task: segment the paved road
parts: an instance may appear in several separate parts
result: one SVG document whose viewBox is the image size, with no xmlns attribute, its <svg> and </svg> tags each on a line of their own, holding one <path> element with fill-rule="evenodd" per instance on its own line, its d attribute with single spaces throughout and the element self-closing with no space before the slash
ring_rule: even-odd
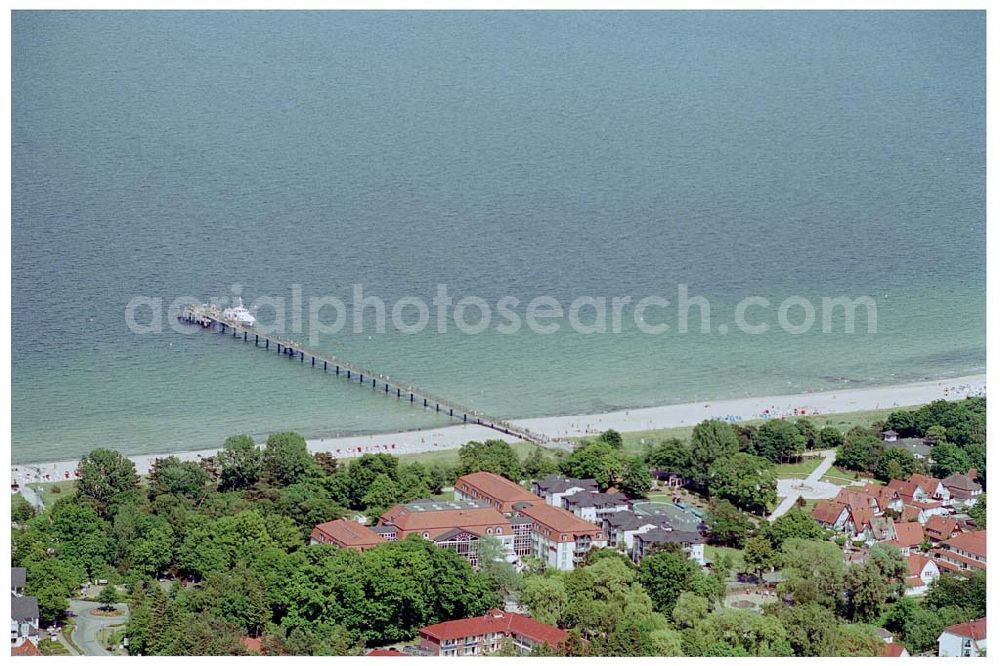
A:
<svg viewBox="0 0 1000 666">
<path fill-rule="evenodd" d="M 792 508 L 800 496 L 809 499 L 827 499 L 837 496 L 841 486 L 819 480 L 832 468 L 836 455 L 836 449 L 831 449 L 819 452 L 824 461 L 805 479 L 779 479 L 777 483 L 778 495 L 784 498 L 767 519 L 772 522 Z"/>
<path fill-rule="evenodd" d="M 35 507 L 37 511 L 41 511 L 44 508 L 40 493 L 26 484 L 21 484 L 19 488 L 19 493 L 31 504 Z"/>
<path fill-rule="evenodd" d="M 70 600 L 70 609 L 76 616 L 76 625 L 72 633 L 72 640 L 80 649 L 85 656 L 108 656 L 112 654 L 101 646 L 97 638 L 99 630 L 103 628 L 118 625 L 123 625 L 128 619 L 128 609 L 126 604 L 117 604 L 116 608 L 124 613 L 123 614 L 111 617 L 91 615 L 90 611 L 101 606 L 97 602 L 77 600 Z"/>
</svg>

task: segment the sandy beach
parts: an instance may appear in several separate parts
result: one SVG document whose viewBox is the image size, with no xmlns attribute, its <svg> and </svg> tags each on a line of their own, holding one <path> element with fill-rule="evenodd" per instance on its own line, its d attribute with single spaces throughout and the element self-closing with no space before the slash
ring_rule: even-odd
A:
<svg viewBox="0 0 1000 666">
<path fill-rule="evenodd" d="M 512 422 L 553 438 L 579 437 L 599 433 L 610 428 L 625 432 L 694 425 L 703 420 L 714 418 L 734 422 L 794 416 L 810 416 L 919 405 L 939 399 L 959 400 L 969 396 L 986 395 L 986 375 L 964 377 L 891 386 L 850 389 L 794 395 L 754 397 L 660 406 L 586 415 L 559 416 L 512 420 Z M 340 458 L 358 457 L 366 453 L 388 452 L 400 455 L 456 448 L 471 440 L 496 439 L 517 440 L 484 427 L 472 425 L 456 425 L 417 431 L 307 440 L 311 452 L 329 452 Z M 12 477 L 20 483 L 73 479 L 78 460 L 12 466 Z M 209 450 L 130 456 L 140 474 L 146 474 L 157 458 L 172 454 L 188 461 L 215 455 L 216 449 Z"/>
</svg>

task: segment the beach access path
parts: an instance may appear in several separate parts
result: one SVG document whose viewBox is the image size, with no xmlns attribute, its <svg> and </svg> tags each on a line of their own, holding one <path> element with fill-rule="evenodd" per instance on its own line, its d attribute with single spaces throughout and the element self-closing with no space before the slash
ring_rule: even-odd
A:
<svg viewBox="0 0 1000 666">
<path fill-rule="evenodd" d="M 810 499 L 828 499 L 836 497 L 842 487 L 835 484 L 821 481 L 820 480 L 832 467 L 836 458 L 836 449 L 828 449 L 818 453 L 824 459 L 819 466 L 805 479 L 792 478 L 778 479 L 777 484 L 777 494 L 784 498 L 767 518 L 772 522 L 789 511 L 799 498 Z"/>
<path fill-rule="evenodd" d="M 921 405 L 939 399 L 959 400 L 969 396 L 986 395 L 986 375 L 963 377 L 890 386 L 856 388 L 803 394 L 702 401 L 689 403 L 613 411 L 608 413 L 512 419 L 513 423 L 553 438 L 593 436 L 610 428 L 624 432 L 650 430 L 694 425 L 706 419 L 717 419 L 734 423 L 758 419 L 809 416 Z M 516 438 L 482 426 L 470 425 L 451 425 L 438 428 L 405 432 L 307 440 L 310 452 L 328 452 L 339 458 L 358 457 L 366 453 L 408 454 L 457 448 L 471 440 L 500 439 L 513 442 Z M 13 465 L 14 478 L 22 483 L 36 481 L 55 481 L 73 478 L 78 460 Z M 155 460 L 166 455 L 175 455 L 186 461 L 216 455 L 217 449 L 206 450 L 130 456 L 140 474 L 146 474 Z"/>
</svg>

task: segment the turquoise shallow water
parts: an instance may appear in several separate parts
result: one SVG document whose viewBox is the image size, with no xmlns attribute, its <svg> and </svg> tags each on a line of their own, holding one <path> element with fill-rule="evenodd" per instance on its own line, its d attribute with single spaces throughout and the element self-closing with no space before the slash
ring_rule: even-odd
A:
<svg viewBox="0 0 1000 666">
<path fill-rule="evenodd" d="M 390 300 L 408 294 L 430 299 L 441 282 L 457 297 L 554 297 L 675 295 L 678 282 L 713 303 L 713 334 L 644 336 L 628 320 L 621 335 L 475 334 L 340 334 L 323 338 L 321 346 L 499 416 L 531 416 L 952 376 L 978 371 L 985 365 L 985 21 L 982 13 L 374 13 L 21 13 L 13 18 L 13 198 L 12 455 L 15 462 L 69 458 L 102 444 L 133 453 L 212 447 L 234 432 L 264 433 L 285 428 L 316 436 L 444 425 L 442 420 L 209 335 L 131 334 L 124 325 L 124 306 L 134 295 L 209 298 L 240 282 L 245 296 L 290 296 L 290 286 L 349 299 L 352 283 Z M 750 294 L 780 300 L 790 296 L 870 295 L 879 304 L 877 334 L 720 335 L 714 323 L 732 321 L 732 304 Z"/>
</svg>

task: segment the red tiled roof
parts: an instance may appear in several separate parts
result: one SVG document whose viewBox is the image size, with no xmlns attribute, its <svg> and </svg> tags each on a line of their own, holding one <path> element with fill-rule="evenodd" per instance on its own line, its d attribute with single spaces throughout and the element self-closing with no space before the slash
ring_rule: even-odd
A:
<svg viewBox="0 0 1000 666">
<path fill-rule="evenodd" d="M 543 503 L 520 507 L 519 513 L 544 527 L 561 534 L 583 535 L 599 535 L 601 531 L 599 527 L 592 523 L 578 517 L 569 511 Z"/>
<path fill-rule="evenodd" d="M 917 521 L 922 510 L 920 507 L 910 504 L 904 504 L 901 515 L 902 522 L 912 522 Z"/>
<path fill-rule="evenodd" d="M 852 508 L 858 507 L 863 508 L 871 508 L 871 504 L 872 496 L 862 491 L 846 488 L 842 488 L 834 499 L 834 501 L 850 506 Z"/>
<path fill-rule="evenodd" d="M 881 649 L 879 656 L 882 657 L 902 657 L 905 650 L 905 645 L 898 643 L 886 643 Z"/>
<path fill-rule="evenodd" d="M 969 638 L 973 640 L 980 641 L 986 639 L 986 617 L 976 620 L 949 626 L 944 629 L 942 633 L 950 633 Z"/>
<path fill-rule="evenodd" d="M 920 576 L 927 563 L 932 562 L 930 558 L 921 554 L 912 554 L 907 557 L 908 572 L 910 576 Z"/>
<path fill-rule="evenodd" d="M 455 488 L 465 492 L 465 487 L 478 490 L 480 495 L 488 497 L 504 503 L 521 502 L 536 502 L 543 501 L 543 499 L 525 489 L 516 483 L 496 474 L 482 471 L 460 476 L 455 483 Z"/>
<path fill-rule="evenodd" d="M 943 543 L 951 548 L 957 548 L 974 554 L 985 559 L 987 550 L 986 541 L 986 530 L 979 530 L 967 532 L 954 536 Z"/>
<path fill-rule="evenodd" d="M 37 646 L 31 640 L 26 640 L 19 646 L 11 648 L 11 656 L 43 656 L 43 654 Z"/>
<path fill-rule="evenodd" d="M 524 615 L 493 610 L 483 616 L 449 621 L 425 627 L 419 630 L 420 635 L 425 635 L 441 641 L 450 640 L 493 633 L 515 634 L 526 637 L 535 642 L 544 642 L 554 648 L 567 639 L 568 632 L 551 625 L 542 623 Z"/>
<path fill-rule="evenodd" d="M 947 550 L 940 548 L 935 548 L 930 551 L 934 558 L 935 563 L 942 569 L 958 573 L 969 571 L 976 569 L 986 570 L 986 563 L 980 560 L 976 560 L 959 554 L 954 551 Z M 962 563 L 966 565 L 965 569 L 954 562 Z"/>
<path fill-rule="evenodd" d="M 890 544 L 901 547 L 913 547 L 918 546 L 923 542 L 924 538 L 923 527 L 917 522 L 897 522 L 895 525 L 897 536 Z"/>
<path fill-rule="evenodd" d="M 886 510 L 891 501 L 898 497 L 897 493 L 888 487 L 873 483 L 867 483 L 863 488 L 862 492 L 867 495 L 876 499 L 880 510 Z"/>
<path fill-rule="evenodd" d="M 934 495 L 939 483 L 938 479 L 922 474 L 915 473 L 910 476 L 908 481 L 920 487 L 926 494 L 930 496 Z"/>
<path fill-rule="evenodd" d="M 393 648 L 387 649 L 374 649 L 367 653 L 366 656 L 373 657 L 406 657 L 410 655 Z"/>
<path fill-rule="evenodd" d="M 910 481 L 904 481 L 897 479 L 892 479 L 886 486 L 886 488 L 897 493 L 904 500 L 908 499 L 912 500 L 914 494 L 917 488 L 917 484 Z"/>
<path fill-rule="evenodd" d="M 925 531 L 929 536 L 941 539 L 948 539 L 958 528 L 958 521 L 954 519 L 939 515 L 933 515 L 927 521 L 924 527 Z"/>
<path fill-rule="evenodd" d="M 835 524 L 844 507 L 842 504 L 828 500 L 820 500 L 814 508 L 811 514 L 814 519 L 818 522 L 831 525 Z"/>
<path fill-rule="evenodd" d="M 850 507 L 850 519 L 853 523 L 857 532 L 862 532 L 867 524 L 868 525 L 874 517 L 874 511 L 868 506 L 859 506 L 857 507 Z"/>
<path fill-rule="evenodd" d="M 333 543 L 341 547 L 365 548 L 374 546 L 384 542 L 381 536 L 366 526 L 346 518 L 319 524 L 313 528 L 311 538 L 322 543 Z"/>
<path fill-rule="evenodd" d="M 411 533 L 421 533 L 426 532 L 433 538 L 450 529 L 461 528 L 481 536 L 486 534 L 485 529 L 500 527 L 508 534 L 512 528 L 510 521 L 493 507 L 476 507 L 444 510 L 418 511 L 408 510 L 405 505 L 397 505 L 384 513 L 380 519 L 380 524 L 394 525 L 401 532 L 400 539 Z"/>
</svg>

